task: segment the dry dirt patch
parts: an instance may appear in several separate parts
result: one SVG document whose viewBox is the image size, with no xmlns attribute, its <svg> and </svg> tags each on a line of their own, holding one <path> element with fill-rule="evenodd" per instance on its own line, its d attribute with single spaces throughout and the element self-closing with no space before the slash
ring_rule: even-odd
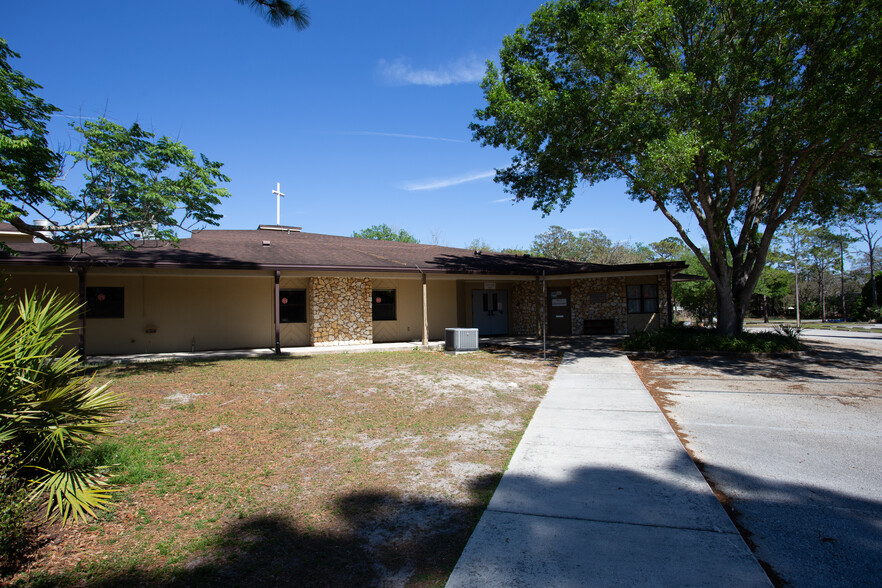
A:
<svg viewBox="0 0 882 588">
<path fill-rule="evenodd" d="M 529 353 L 479 353 L 455 356 L 415 352 L 234 360 L 190 364 L 178 363 L 108 368 L 98 373 L 98 380 L 110 378 L 129 401 L 113 443 L 116 458 L 127 463 L 119 472 L 130 480 L 108 514 L 97 521 L 65 528 L 48 528 L 34 563 L 16 579 L 23 583 L 94 585 L 153 583 L 263 585 L 443 585 L 554 372 L 555 363 Z"/>
</svg>

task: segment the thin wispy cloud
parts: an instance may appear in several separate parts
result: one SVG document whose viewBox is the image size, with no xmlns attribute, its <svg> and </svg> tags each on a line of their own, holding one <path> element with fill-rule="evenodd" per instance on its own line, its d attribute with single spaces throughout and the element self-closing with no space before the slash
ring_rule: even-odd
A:
<svg viewBox="0 0 882 588">
<path fill-rule="evenodd" d="M 103 118 L 112 121 L 116 120 L 106 116 L 97 116 L 75 115 L 70 115 L 62 113 L 54 113 L 53 116 L 73 120 L 86 120 L 95 121 L 99 120 Z"/>
<path fill-rule="evenodd" d="M 485 64 L 475 56 L 470 56 L 445 65 L 434 68 L 415 68 L 405 59 L 401 58 L 390 61 L 381 58 L 378 64 L 379 70 L 383 78 L 389 83 L 401 85 L 413 85 L 442 86 L 446 85 L 478 82 L 482 80 L 485 70 Z"/>
<path fill-rule="evenodd" d="M 345 134 L 369 136 L 378 136 L 385 137 L 409 139 L 426 140 L 446 142 L 463 143 L 467 143 L 469 142 L 464 140 L 439 137 L 407 134 L 383 132 L 361 131 L 353 131 Z"/>
<path fill-rule="evenodd" d="M 514 201 L 514 199 L 510 197 L 509 198 L 505 198 L 497 199 L 490 202 L 494 204 L 499 203 L 510 203 Z"/>
<path fill-rule="evenodd" d="M 410 191 L 435 190 L 492 177 L 496 174 L 495 170 L 491 170 L 483 172 L 443 179 L 438 179 L 407 183 L 402 186 L 402 189 Z"/>
</svg>

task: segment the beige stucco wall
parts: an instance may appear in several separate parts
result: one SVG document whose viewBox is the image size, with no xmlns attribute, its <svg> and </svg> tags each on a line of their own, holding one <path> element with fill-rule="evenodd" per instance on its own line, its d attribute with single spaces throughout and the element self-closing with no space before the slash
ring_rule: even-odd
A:
<svg viewBox="0 0 882 588">
<path fill-rule="evenodd" d="M 9 278 L 5 285 L 13 295 L 19 296 L 26 291 L 30 293 L 36 289 L 40 290 L 45 287 L 48 291 L 56 291 L 76 298 L 78 294 L 78 277 L 76 273 L 72 273 L 66 270 L 35 272 L 31 271 L 17 272 L 13 274 L 4 270 L 3 274 Z M 61 340 L 64 350 L 76 348 L 78 344 L 78 333 L 71 333 Z M 75 323 L 70 327 L 76 327 Z"/>
<path fill-rule="evenodd" d="M 627 314 L 627 332 L 632 333 L 636 332 L 654 330 L 659 328 L 667 323 L 666 277 L 663 274 L 658 276 L 636 276 L 626 278 L 625 282 L 627 285 L 648 284 L 656 283 L 658 287 L 658 295 L 659 311 L 654 313 Z M 622 296 L 627 296 L 625 292 Z"/>
<path fill-rule="evenodd" d="M 422 339 L 423 320 L 422 297 L 422 279 L 401 279 L 373 278 L 373 290 L 396 290 L 396 321 L 373 321 L 373 342 L 418 341 Z M 447 279 L 432 279 L 430 276 L 427 280 L 427 309 L 429 328 L 428 336 L 430 340 L 444 340 L 445 328 L 457 327 L 456 281 Z"/>
<path fill-rule="evenodd" d="M 273 279 L 271 275 L 251 273 L 244 275 L 191 275 L 184 273 L 177 275 L 138 274 L 104 269 L 90 269 L 86 275 L 86 287 L 124 287 L 125 309 L 123 318 L 93 318 L 86 321 L 86 355 L 152 353 L 175 351 L 261 347 L 271 347 L 273 343 Z M 59 286 L 65 291 L 77 295 L 77 273 L 33 274 L 17 273 L 10 285 L 20 291 L 25 284 L 45 284 L 51 288 Z M 75 334 L 65 339 L 65 344 L 74 347 L 78 338 Z"/>
</svg>

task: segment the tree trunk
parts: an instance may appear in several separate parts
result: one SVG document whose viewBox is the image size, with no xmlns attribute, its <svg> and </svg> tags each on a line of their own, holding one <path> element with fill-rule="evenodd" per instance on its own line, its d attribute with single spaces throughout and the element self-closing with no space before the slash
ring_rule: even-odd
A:
<svg viewBox="0 0 882 588">
<path fill-rule="evenodd" d="M 717 321 L 716 330 L 719 335 L 736 335 L 738 331 L 738 325 L 737 314 L 735 305 L 731 295 L 728 296 L 723 293 L 717 292 Z"/>
<path fill-rule="evenodd" d="M 766 294 L 763 294 L 763 313 L 764 323 L 769 323 L 768 310 L 767 298 Z"/>
<path fill-rule="evenodd" d="M 876 285 L 874 265 L 874 247 L 870 243 L 869 251 L 870 271 L 871 293 L 871 297 L 872 305 L 874 308 L 878 306 L 878 301 Z"/>
<path fill-rule="evenodd" d="M 821 319 L 822 323 L 826 322 L 825 290 L 823 270 L 819 270 L 819 294 L 821 309 Z"/>
</svg>

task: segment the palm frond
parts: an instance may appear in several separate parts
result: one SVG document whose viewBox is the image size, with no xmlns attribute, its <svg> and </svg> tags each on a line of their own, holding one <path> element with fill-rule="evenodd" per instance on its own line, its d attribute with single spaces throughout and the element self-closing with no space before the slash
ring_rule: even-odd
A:
<svg viewBox="0 0 882 588">
<path fill-rule="evenodd" d="M 115 489 L 109 487 L 105 477 L 98 471 L 77 469 L 54 471 L 44 468 L 39 468 L 46 473 L 31 483 L 32 489 L 28 499 L 33 500 L 45 499 L 46 516 L 47 520 L 54 521 L 60 516 L 64 525 L 71 519 L 75 522 L 81 518 L 95 517 L 95 510 L 106 510 L 106 505 Z"/>
</svg>

